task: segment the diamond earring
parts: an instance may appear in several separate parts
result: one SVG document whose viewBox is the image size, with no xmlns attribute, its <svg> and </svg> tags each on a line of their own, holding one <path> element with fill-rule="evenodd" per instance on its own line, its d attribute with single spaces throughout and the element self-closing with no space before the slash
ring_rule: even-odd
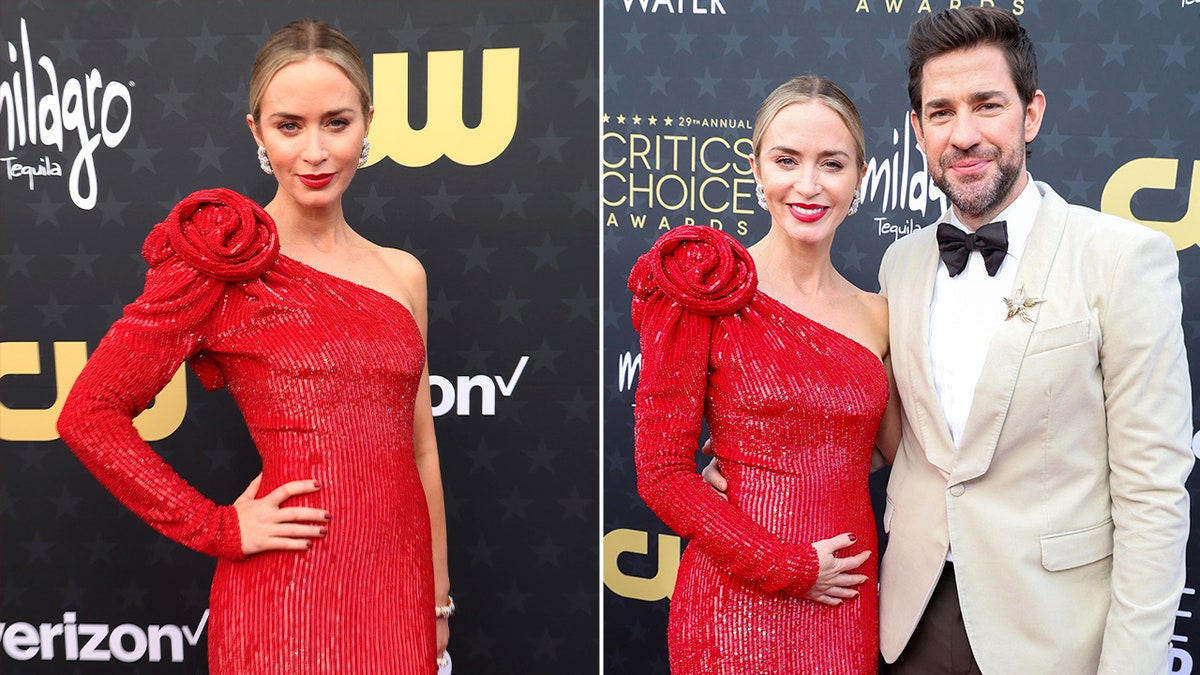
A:
<svg viewBox="0 0 1200 675">
<path fill-rule="evenodd" d="M 260 167 L 265 174 L 273 174 L 273 169 L 264 146 L 258 146 L 257 152 L 257 156 Z"/>
<path fill-rule="evenodd" d="M 367 161 L 370 149 L 370 143 L 368 139 L 364 137 L 362 145 L 362 149 L 358 163 L 358 167 L 363 167 Z"/>
<path fill-rule="evenodd" d="M 762 184 L 756 182 L 755 193 L 758 205 L 765 210 L 767 210 L 768 206 Z"/>
<path fill-rule="evenodd" d="M 862 202 L 860 189 L 855 189 L 852 201 L 847 213 L 847 217 L 854 215 L 858 210 Z"/>
</svg>

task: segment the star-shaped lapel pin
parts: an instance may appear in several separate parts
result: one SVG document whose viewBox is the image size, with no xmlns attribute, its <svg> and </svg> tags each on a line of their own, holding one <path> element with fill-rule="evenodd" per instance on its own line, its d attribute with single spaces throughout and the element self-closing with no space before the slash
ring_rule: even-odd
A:
<svg viewBox="0 0 1200 675">
<path fill-rule="evenodd" d="M 1018 315 L 1024 322 L 1033 322 L 1033 320 L 1029 315 L 1027 310 L 1045 301 L 1044 299 L 1038 298 L 1027 297 L 1023 285 L 1017 289 L 1012 298 L 1005 297 L 1003 299 L 1007 307 L 1007 315 L 1005 321 Z"/>
</svg>

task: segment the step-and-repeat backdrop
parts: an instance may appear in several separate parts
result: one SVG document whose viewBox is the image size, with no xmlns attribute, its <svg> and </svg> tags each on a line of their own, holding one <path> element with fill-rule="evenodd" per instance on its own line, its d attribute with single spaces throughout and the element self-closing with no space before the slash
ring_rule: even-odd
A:
<svg viewBox="0 0 1200 675">
<path fill-rule="evenodd" d="M 146 265 L 138 253 L 145 236 L 178 199 L 197 189 L 223 185 L 266 203 L 274 194 L 275 180 L 260 172 L 246 123 L 248 74 L 255 54 L 271 32 L 294 18 L 320 17 L 346 32 L 365 56 L 377 103 L 370 165 L 360 171 L 344 200 L 347 218 L 368 239 L 414 252 L 428 270 L 430 370 L 446 493 L 453 592 L 460 611 L 452 621 L 452 653 L 459 672 L 573 672 L 577 663 L 598 661 L 598 457 L 599 229 L 598 225 L 599 9 L 597 3 L 466 0 L 459 2 L 53 2 L 13 0 L 0 13 L 0 549 L 0 671 L 7 673 L 206 673 L 206 606 L 214 561 L 163 538 L 126 511 L 94 480 L 56 436 L 53 424 L 67 390 L 102 334 L 140 290 Z M 143 420 L 143 432 L 185 477 L 217 502 L 230 503 L 258 471 L 258 460 L 238 411 L 225 391 L 205 393 L 189 372 L 161 394 Z"/>
<path fill-rule="evenodd" d="M 749 245 L 765 233 L 770 219 L 757 207 L 747 161 L 753 118 L 759 103 L 779 82 L 810 71 L 838 81 L 860 108 L 866 130 L 869 166 L 863 208 L 841 225 L 833 249 L 834 264 L 859 287 L 876 291 L 878 264 L 888 243 L 935 220 L 946 204 L 932 186 L 909 126 L 904 44 L 909 24 L 922 13 L 981 3 L 973 0 L 610 0 L 604 3 L 602 136 L 604 393 L 604 654 L 607 673 L 666 673 L 665 628 L 669 596 L 683 543 L 659 522 L 636 496 L 632 444 L 632 406 L 639 362 L 637 337 L 630 324 L 626 277 L 634 261 L 666 229 L 686 222 L 719 227 Z M 1179 251 L 1193 389 L 1200 369 L 1200 251 L 1200 76 L 1200 5 L 1190 0 L 1041 0 L 981 0 L 1017 15 L 1037 45 L 1041 84 L 1048 101 L 1045 123 L 1031 148 L 1030 171 L 1070 201 L 1131 218 L 1171 234 Z M 1193 618 L 1200 572 L 1192 563 L 1175 628 L 1173 672 L 1191 673 L 1200 650 L 1200 623 Z M 874 495 L 881 499 L 887 472 L 873 476 Z M 1192 477 L 1193 505 L 1200 481 Z"/>
</svg>

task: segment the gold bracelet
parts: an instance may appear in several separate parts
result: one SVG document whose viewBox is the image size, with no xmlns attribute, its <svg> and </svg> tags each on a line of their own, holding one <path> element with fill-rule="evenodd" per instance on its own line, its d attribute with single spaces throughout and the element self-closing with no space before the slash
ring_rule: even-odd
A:
<svg viewBox="0 0 1200 675">
<path fill-rule="evenodd" d="M 447 619 L 454 615 L 455 609 L 454 599 L 450 596 L 448 596 L 448 601 L 446 605 L 435 606 L 435 617 L 438 619 Z"/>
</svg>

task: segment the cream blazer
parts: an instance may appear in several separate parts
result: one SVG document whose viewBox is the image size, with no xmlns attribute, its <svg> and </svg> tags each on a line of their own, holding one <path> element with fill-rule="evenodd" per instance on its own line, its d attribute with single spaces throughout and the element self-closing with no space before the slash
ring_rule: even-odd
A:
<svg viewBox="0 0 1200 675">
<path fill-rule="evenodd" d="M 1028 310 L 1029 322 L 1017 317 L 1005 321 L 992 339 L 960 445 L 956 452 L 934 389 L 928 348 L 929 306 L 939 258 L 934 226 L 899 239 L 885 254 L 880 273 L 881 292 L 889 298 L 891 355 L 903 409 L 902 440 L 889 482 L 883 523 L 890 536 L 881 565 L 881 652 L 892 663 L 910 640 L 951 547 L 965 625 L 977 661 L 986 675 L 1156 674 L 1168 672 L 1170 639 L 1185 578 L 1184 554 L 1189 528 L 1189 496 L 1184 483 L 1192 467 L 1190 382 L 1181 326 L 1181 299 L 1176 252 L 1169 238 L 1144 226 L 1067 203 L 1045 184 L 1036 184 L 1043 198 L 1013 286 L 1044 302 Z M 979 298 L 1003 308 L 1003 298 Z"/>
</svg>

